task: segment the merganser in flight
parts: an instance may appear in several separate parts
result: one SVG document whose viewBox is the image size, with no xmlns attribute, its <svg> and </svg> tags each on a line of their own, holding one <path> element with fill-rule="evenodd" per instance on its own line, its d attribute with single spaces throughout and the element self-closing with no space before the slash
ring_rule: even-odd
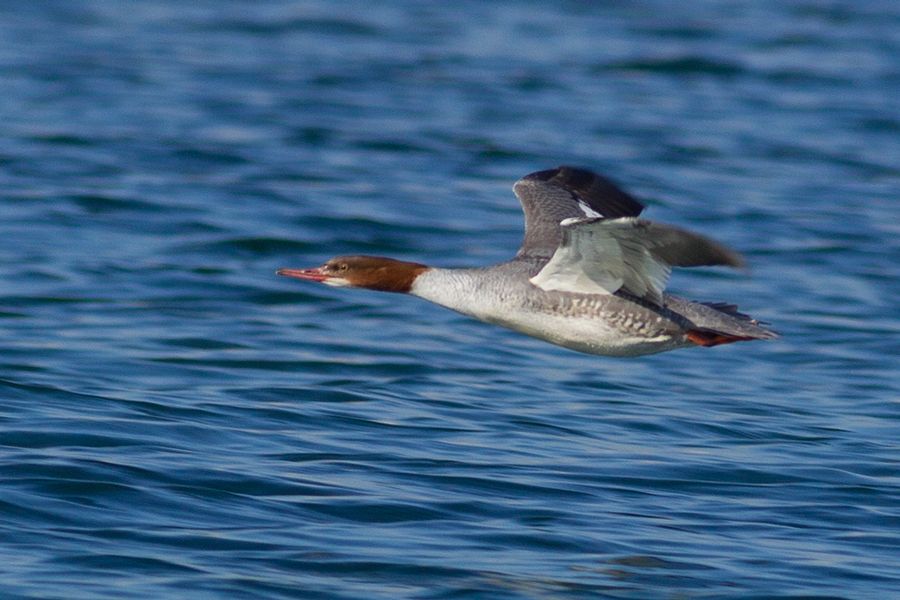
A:
<svg viewBox="0 0 900 600">
<path fill-rule="evenodd" d="M 339 256 L 314 269 L 280 269 L 276 274 L 341 287 L 356 287 L 389 292 L 408 293 L 469 316 L 584 353 L 613 356 L 635 356 L 694 346 L 710 346 L 758 339 L 769 340 L 778 336 L 730 304 L 692 302 L 663 292 L 672 267 L 723 265 L 737 267 L 744 265 L 740 255 L 710 239 L 688 231 L 638 218 L 644 206 L 609 180 L 586 170 L 565 166 L 528 174 L 513 186 L 525 214 L 525 239 L 514 259 L 489 267 L 448 269 L 376 256 Z"/>
</svg>

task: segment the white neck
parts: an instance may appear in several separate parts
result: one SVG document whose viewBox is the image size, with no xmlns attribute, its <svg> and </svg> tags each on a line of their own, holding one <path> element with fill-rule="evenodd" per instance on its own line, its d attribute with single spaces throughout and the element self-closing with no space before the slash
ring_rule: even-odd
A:
<svg viewBox="0 0 900 600">
<path fill-rule="evenodd" d="M 494 295 L 485 285 L 485 278 L 486 274 L 484 269 L 451 269 L 431 268 L 416 277 L 410 290 L 411 294 L 452 310 L 478 318 L 485 318 L 486 311 L 490 311 L 494 302 Z"/>
</svg>

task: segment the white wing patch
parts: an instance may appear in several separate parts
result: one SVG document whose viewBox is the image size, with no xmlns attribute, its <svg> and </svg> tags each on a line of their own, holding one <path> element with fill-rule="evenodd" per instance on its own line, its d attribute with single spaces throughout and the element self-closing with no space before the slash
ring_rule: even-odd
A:
<svg viewBox="0 0 900 600">
<path fill-rule="evenodd" d="M 584 214 L 587 218 L 603 218 L 604 216 L 589 206 L 584 200 L 578 199 L 577 204 L 579 208 Z"/>
<path fill-rule="evenodd" d="M 659 304 L 671 269 L 669 265 L 651 254 L 653 240 L 646 237 L 647 222 L 631 217 L 613 219 L 567 219 L 561 222 L 562 240 L 552 257 L 539 273 L 529 280 L 542 289 L 591 294 L 611 294 L 621 289 Z"/>
</svg>

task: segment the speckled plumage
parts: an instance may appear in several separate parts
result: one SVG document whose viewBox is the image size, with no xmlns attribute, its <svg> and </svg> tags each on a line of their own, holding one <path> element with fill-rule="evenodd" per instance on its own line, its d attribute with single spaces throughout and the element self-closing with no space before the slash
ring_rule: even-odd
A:
<svg viewBox="0 0 900 600">
<path fill-rule="evenodd" d="M 587 353 L 614 356 L 634 356 L 654 353 L 695 345 L 685 335 L 690 328 L 711 329 L 728 334 L 766 339 L 774 335 L 749 320 L 723 312 L 707 305 L 688 301 L 666 294 L 661 307 L 622 292 L 607 295 L 583 294 L 559 291 L 543 291 L 528 280 L 543 267 L 545 259 L 519 258 L 496 266 L 468 269 L 430 269 L 420 275 L 412 285 L 411 294 L 483 321 L 506 327 L 560 346 Z"/>
</svg>

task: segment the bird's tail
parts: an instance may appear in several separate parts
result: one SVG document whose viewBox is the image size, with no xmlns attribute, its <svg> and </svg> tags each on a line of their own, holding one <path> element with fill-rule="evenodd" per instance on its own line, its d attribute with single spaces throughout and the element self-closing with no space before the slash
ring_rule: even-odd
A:
<svg viewBox="0 0 900 600">
<path fill-rule="evenodd" d="M 689 341 L 700 346 L 709 347 L 742 341 L 761 340 L 771 340 L 779 337 L 778 333 L 766 327 L 765 324 L 737 310 L 737 306 L 724 303 L 697 303 L 670 296 L 667 300 L 667 306 L 674 309 L 689 320 L 692 327 L 687 327 L 686 336 Z"/>
<path fill-rule="evenodd" d="M 698 346 L 709 347 L 741 341 L 750 341 L 761 338 L 749 336 L 736 335 L 706 330 L 696 329 L 686 331 L 687 339 Z"/>
</svg>

